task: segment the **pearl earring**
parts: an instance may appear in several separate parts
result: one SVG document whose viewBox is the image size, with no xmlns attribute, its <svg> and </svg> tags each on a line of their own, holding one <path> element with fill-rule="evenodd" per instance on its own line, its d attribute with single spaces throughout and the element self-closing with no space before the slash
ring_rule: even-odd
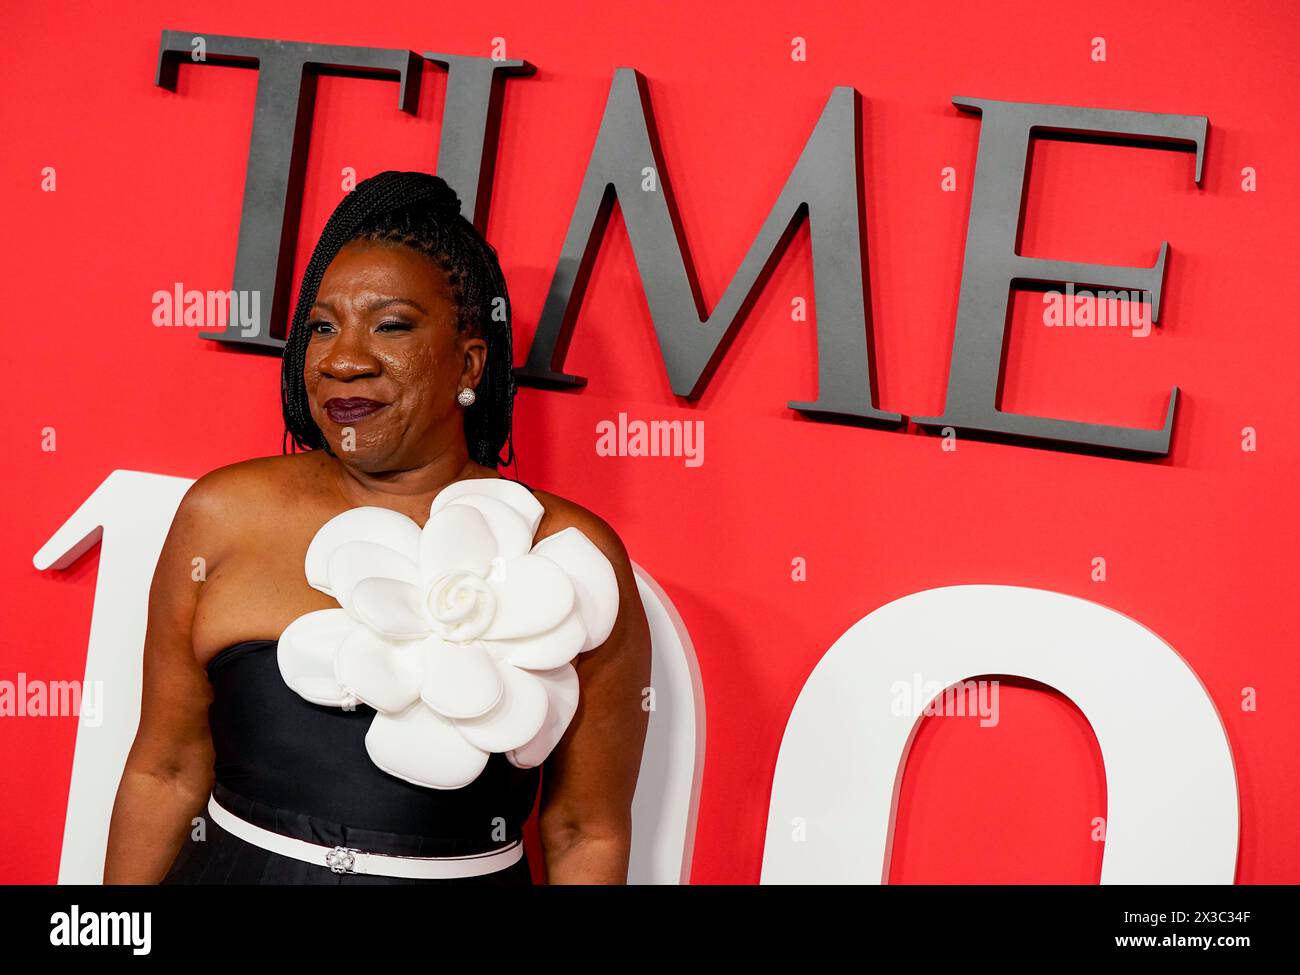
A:
<svg viewBox="0 0 1300 975">
<path fill-rule="evenodd" d="M 458 392 L 457 399 L 461 406 L 467 407 L 471 405 L 475 402 L 476 396 L 475 392 L 472 388 L 464 387 Z"/>
</svg>

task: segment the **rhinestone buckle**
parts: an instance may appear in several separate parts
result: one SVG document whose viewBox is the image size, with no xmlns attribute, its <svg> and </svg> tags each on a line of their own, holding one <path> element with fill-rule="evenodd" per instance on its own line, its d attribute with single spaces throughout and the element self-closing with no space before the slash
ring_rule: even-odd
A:
<svg viewBox="0 0 1300 975">
<path fill-rule="evenodd" d="M 326 864 L 334 873 L 355 873 L 356 854 L 362 851 L 352 848 L 336 846 L 327 853 L 325 858 Z"/>
</svg>

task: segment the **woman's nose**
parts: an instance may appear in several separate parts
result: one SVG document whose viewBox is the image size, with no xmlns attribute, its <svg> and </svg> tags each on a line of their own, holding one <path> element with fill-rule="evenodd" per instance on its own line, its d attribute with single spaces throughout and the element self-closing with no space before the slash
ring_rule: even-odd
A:
<svg viewBox="0 0 1300 975">
<path fill-rule="evenodd" d="M 345 326 L 330 344 L 329 351 L 320 364 L 322 374 L 336 379 L 345 380 L 379 373 L 379 362 L 369 348 L 367 331 L 363 328 L 350 328 Z"/>
</svg>

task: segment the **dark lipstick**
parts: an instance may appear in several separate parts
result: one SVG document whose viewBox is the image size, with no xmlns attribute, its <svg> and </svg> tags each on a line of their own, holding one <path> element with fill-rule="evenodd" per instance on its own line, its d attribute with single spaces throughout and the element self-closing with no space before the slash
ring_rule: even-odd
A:
<svg viewBox="0 0 1300 975">
<path fill-rule="evenodd" d="M 337 424 L 346 424 L 355 422 L 384 408 L 387 404 L 361 397 L 349 397 L 347 398 L 331 398 L 324 403 L 323 407 L 330 420 Z"/>
</svg>

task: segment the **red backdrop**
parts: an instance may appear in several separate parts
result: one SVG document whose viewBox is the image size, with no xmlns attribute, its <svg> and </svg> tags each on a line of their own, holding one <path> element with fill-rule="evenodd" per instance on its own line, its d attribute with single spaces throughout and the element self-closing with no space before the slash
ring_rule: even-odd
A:
<svg viewBox="0 0 1300 975">
<path fill-rule="evenodd" d="M 802 228 L 701 399 L 691 404 L 671 394 L 620 213 L 612 219 L 566 365 L 590 381 L 579 393 L 522 389 L 516 407 L 517 477 L 585 504 L 609 520 L 677 604 L 697 646 L 708 705 L 708 743 L 693 881 L 757 882 L 773 766 L 790 706 L 818 658 L 855 620 L 892 599 L 928 587 L 981 582 L 1043 587 L 1101 602 L 1153 628 L 1195 668 L 1224 717 L 1242 797 L 1239 883 L 1300 881 L 1297 739 L 1294 572 L 1297 545 L 1293 388 L 1300 338 L 1282 298 L 1295 266 L 1298 17 L 1291 3 L 1129 2 L 952 4 L 824 3 L 797 11 L 777 2 L 436 6 L 417 2 L 284 4 L 145 1 L 123 12 L 101 5 L 23 5 L 7 12 L 0 65 L 7 300 L 6 462 L 1 679 L 81 679 L 98 558 L 94 552 L 68 572 L 37 573 L 30 556 L 111 469 L 124 468 L 194 477 L 223 464 L 280 451 L 279 360 L 218 347 L 187 328 L 155 329 L 150 296 L 161 288 L 230 288 L 257 74 L 245 69 L 183 66 L 175 94 L 152 83 L 162 29 L 487 55 L 496 36 L 539 72 L 507 83 L 488 237 L 501 252 L 517 315 L 515 363 L 524 361 L 616 67 L 637 67 L 647 78 L 667 166 L 706 303 L 712 310 L 741 261 L 835 85 L 861 91 L 867 236 L 881 408 L 921 416 L 942 413 L 980 121 L 951 107 L 955 96 L 1203 115 L 1211 122 L 1201 189 L 1189 153 L 1053 142 L 1035 144 L 1023 239 L 1026 254 L 1149 267 L 1164 239 L 1172 246 L 1160 329 L 1142 342 L 1120 330 L 1042 328 L 1037 294 L 1015 299 L 1003 405 L 1009 411 L 1158 427 L 1172 386 L 1183 390 L 1170 457 L 1146 463 L 971 442 L 945 454 L 934 436 L 810 423 L 784 404 L 816 398 L 815 326 L 790 320 L 791 298 L 813 294 L 808 233 Z M 1001 724 L 982 730 L 976 718 L 926 719 L 905 772 L 892 882 L 1097 882 L 1103 849 L 1089 834 L 1107 804 L 1101 759 L 1087 722 L 1063 697 L 1040 689 L 1003 687 Z M 340 191 L 341 170 L 434 169 L 446 75 L 429 64 L 417 118 L 399 113 L 392 82 L 324 77 L 319 86 L 294 281 Z M 76 718 L 1 719 L 0 880 L 50 882 L 56 878 Z M 597 457 L 595 424 L 622 412 L 639 419 L 704 419 L 706 459 Z M 791 38 L 807 38 L 807 62 L 791 60 Z M 1240 449 L 1244 426 L 1257 428 L 1259 450 Z M 57 452 L 40 450 L 42 428 L 57 429 Z M 1093 557 L 1107 559 L 1108 581 L 1091 581 Z M 41 192 L 44 166 L 56 168 L 57 192 Z M 1243 688 L 1258 689 L 1258 711 L 1242 710 Z M 793 558 L 807 559 L 807 582 L 791 580 Z M 1243 166 L 1257 171 L 1258 191 L 1242 190 Z M 940 190 L 946 166 L 957 171 L 957 192 Z M 1093 37 L 1106 39 L 1107 60 L 1091 59 Z"/>
</svg>

